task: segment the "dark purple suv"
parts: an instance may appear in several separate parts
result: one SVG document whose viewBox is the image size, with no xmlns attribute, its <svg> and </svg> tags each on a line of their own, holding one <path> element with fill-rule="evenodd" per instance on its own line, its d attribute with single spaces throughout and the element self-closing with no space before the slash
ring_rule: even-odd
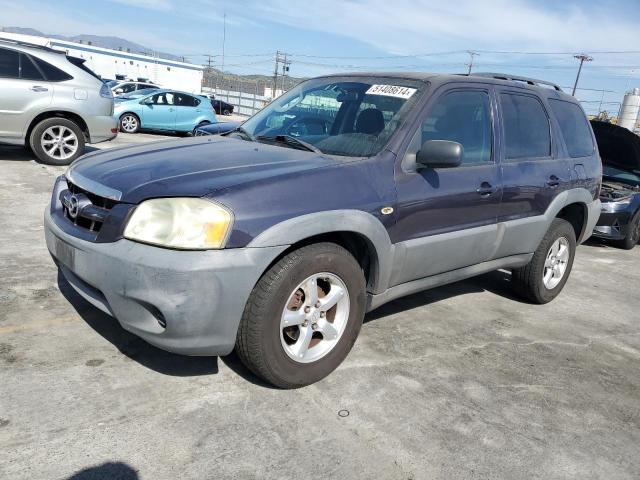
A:
<svg viewBox="0 0 640 480">
<path fill-rule="evenodd" d="M 309 384 L 326 376 L 344 360 L 358 336 L 365 313 L 401 296 L 497 269 L 511 269 L 515 291 L 533 303 L 547 303 L 560 293 L 570 273 L 577 244 L 589 237 L 600 213 L 601 164 L 591 128 L 577 101 L 553 84 L 491 74 L 468 76 L 394 73 L 338 75 L 307 80 L 272 103 L 232 132 L 87 154 L 58 179 L 45 217 L 46 243 L 66 280 L 90 303 L 118 319 L 123 327 L 162 349 L 190 355 L 227 355 L 234 349 L 251 370 L 274 385 L 287 388 Z"/>
</svg>

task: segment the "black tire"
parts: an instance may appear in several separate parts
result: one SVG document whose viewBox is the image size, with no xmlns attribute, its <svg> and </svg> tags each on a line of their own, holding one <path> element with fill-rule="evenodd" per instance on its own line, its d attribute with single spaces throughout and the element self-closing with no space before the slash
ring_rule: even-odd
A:
<svg viewBox="0 0 640 480">
<path fill-rule="evenodd" d="M 192 136 L 196 136 L 196 131 L 200 128 L 202 127 L 210 124 L 210 122 L 206 121 L 204 121 L 200 123 L 192 130 L 191 134 Z"/>
<path fill-rule="evenodd" d="M 226 109 L 224 109 L 222 113 L 225 116 L 230 116 L 231 114 L 230 110 Z"/>
<path fill-rule="evenodd" d="M 348 354 L 356 340 L 361 327 L 365 311 L 365 281 L 362 269 L 355 259 L 347 250 L 333 243 L 320 243 L 303 247 L 286 255 L 266 272 L 255 286 L 246 305 L 237 336 L 235 348 L 239 357 L 248 369 L 261 378 L 275 386 L 282 388 L 297 388 L 317 382 L 338 367 Z M 280 336 L 280 324 L 281 316 L 289 297 L 296 287 L 308 277 L 321 272 L 335 274 L 345 283 L 349 296 L 349 315 L 344 331 L 335 345 L 325 356 L 311 363 L 300 363 L 290 358 L 284 350 Z"/>
<path fill-rule="evenodd" d="M 85 140 L 83 131 L 76 123 L 71 120 L 60 117 L 53 117 L 44 120 L 37 124 L 33 129 L 29 138 L 29 146 L 37 158 L 39 162 L 51 165 L 61 166 L 69 164 L 85 153 Z M 55 131 L 60 128 L 70 130 L 75 136 L 77 146 L 75 152 L 67 158 L 58 158 L 54 156 L 62 150 L 55 150 L 52 155 L 46 151 L 43 145 L 43 141 L 48 141 L 52 138 L 48 132 L 51 128 Z"/>
<path fill-rule="evenodd" d="M 127 112 L 120 116 L 118 125 L 121 132 L 126 133 L 134 134 L 140 131 L 140 121 L 139 117 L 135 114 Z M 131 117 L 135 122 L 135 126 L 132 128 L 127 129 L 123 128 L 123 122 L 127 117 Z"/>
<path fill-rule="evenodd" d="M 570 274 L 575 256 L 576 244 L 575 232 L 573 226 L 564 219 L 555 218 L 529 263 L 522 268 L 512 269 L 512 282 L 515 292 L 523 298 L 537 304 L 546 304 L 555 298 L 563 288 Z M 564 273 L 560 281 L 555 287 L 550 289 L 546 287 L 543 280 L 546 260 L 551 247 L 556 241 L 563 237 L 569 242 L 569 256 Z"/>
<path fill-rule="evenodd" d="M 622 249 L 629 250 L 633 249 L 637 245 L 640 240 L 640 209 L 634 215 L 629 223 L 628 233 L 624 239 L 619 241 L 615 242 L 615 245 Z"/>
</svg>

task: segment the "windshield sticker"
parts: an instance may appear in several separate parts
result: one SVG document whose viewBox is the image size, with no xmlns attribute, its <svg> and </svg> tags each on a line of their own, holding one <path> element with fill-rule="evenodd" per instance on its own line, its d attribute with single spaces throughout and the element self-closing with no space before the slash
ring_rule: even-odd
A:
<svg viewBox="0 0 640 480">
<path fill-rule="evenodd" d="M 366 94 L 371 95 L 377 95 L 394 97 L 398 98 L 407 99 L 411 97 L 418 89 L 412 88 L 399 86 L 389 85 L 373 85 L 367 90 Z"/>
</svg>

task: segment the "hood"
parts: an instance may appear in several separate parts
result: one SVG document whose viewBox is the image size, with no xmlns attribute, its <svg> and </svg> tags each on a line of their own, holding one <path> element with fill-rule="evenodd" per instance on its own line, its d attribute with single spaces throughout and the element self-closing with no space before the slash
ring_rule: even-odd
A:
<svg viewBox="0 0 640 480">
<path fill-rule="evenodd" d="M 609 123 L 593 120 L 590 121 L 597 141 L 599 151 L 603 164 L 630 171 L 640 171 L 640 137 L 625 128 Z"/>
<path fill-rule="evenodd" d="M 148 198 L 180 196 L 200 197 L 235 185 L 262 180 L 276 176 L 295 173 L 338 163 L 336 159 L 306 151 L 252 142 L 239 139 L 216 136 L 202 136 L 189 139 L 162 141 L 140 146 L 108 149 L 86 155 L 72 164 L 67 173 L 68 178 L 82 188 L 96 193 L 96 187 L 110 193 L 123 202 L 137 203 Z"/>
</svg>

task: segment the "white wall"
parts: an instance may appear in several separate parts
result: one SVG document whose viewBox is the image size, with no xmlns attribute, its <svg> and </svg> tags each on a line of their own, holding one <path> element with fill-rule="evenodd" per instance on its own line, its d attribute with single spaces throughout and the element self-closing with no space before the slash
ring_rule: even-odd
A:
<svg viewBox="0 0 640 480">
<path fill-rule="evenodd" d="M 66 51 L 69 55 L 85 59 L 88 67 L 103 78 L 115 79 L 116 74 L 121 74 L 134 80 L 140 77 L 146 78 L 164 87 L 195 93 L 201 93 L 203 74 L 203 67 L 186 63 L 150 57 L 143 55 L 108 49 L 50 38 L 0 32 L 0 38 L 4 38 L 49 46 L 55 49 Z"/>
</svg>

